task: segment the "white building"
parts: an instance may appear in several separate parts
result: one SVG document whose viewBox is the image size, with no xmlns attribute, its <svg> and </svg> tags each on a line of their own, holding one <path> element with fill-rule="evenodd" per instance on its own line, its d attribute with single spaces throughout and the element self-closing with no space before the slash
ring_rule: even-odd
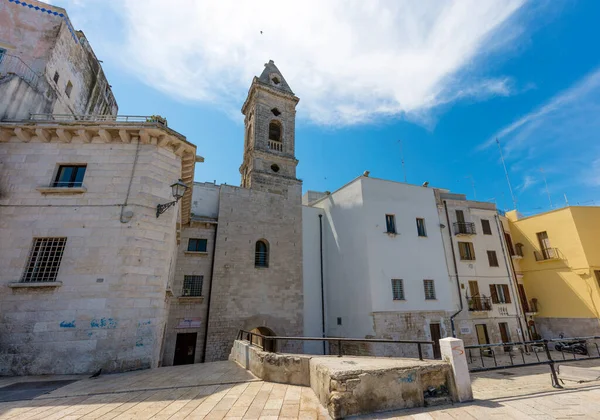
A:
<svg viewBox="0 0 600 420">
<path fill-rule="evenodd" d="M 319 303 L 315 296 L 320 297 L 319 260 L 319 214 L 322 214 L 323 232 L 323 276 L 325 303 L 325 323 L 326 335 L 338 337 L 435 340 L 450 335 L 450 316 L 457 308 L 454 298 L 454 281 L 448 274 L 435 198 L 433 189 L 379 179 L 360 176 L 331 194 L 321 194 L 315 201 L 307 202 L 320 194 L 312 192 L 306 194 L 304 202 L 308 205 L 304 213 L 303 226 L 305 242 L 304 263 L 305 310 L 310 309 L 311 318 L 320 313 Z M 358 345 L 352 350 L 357 353 L 392 354 L 415 354 L 415 347 L 374 345 Z M 305 333 L 319 330 L 311 319 L 312 326 L 305 326 Z M 350 351 L 350 345 L 345 345 L 345 351 Z"/>
</svg>

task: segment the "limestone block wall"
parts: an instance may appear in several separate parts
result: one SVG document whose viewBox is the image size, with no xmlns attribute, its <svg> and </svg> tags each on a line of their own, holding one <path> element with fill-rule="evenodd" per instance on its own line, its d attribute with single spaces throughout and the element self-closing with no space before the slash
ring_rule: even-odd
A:
<svg viewBox="0 0 600 420">
<path fill-rule="evenodd" d="M 166 316 L 165 295 L 175 240 L 177 211 L 174 207 L 156 219 L 156 204 L 172 200 L 170 184 L 181 176 L 181 158 L 170 151 L 151 144 L 121 143 L 104 143 L 95 137 L 89 144 L 74 138 L 71 143 L 43 143 L 36 139 L 24 144 L 14 137 L 0 147 L 0 306 L 0 375 L 66 374 L 92 372 L 100 368 L 107 372 L 158 366 Z M 63 285 L 49 288 L 13 288 L 8 285 L 21 279 L 34 237 L 67 237 L 66 246 L 57 279 Z M 88 164 L 83 184 L 88 192 L 64 195 L 43 194 L 35 188 L 50 185 L 60 163 Z M 134 214 L 126 224 L 120 221 L 122 208 Z M 130 180 L 130 194 L 124 207 Z"/>
<path fill-rule="evenodd" d="M 173 366 L 177 336 L 178 333 L 197 333 L 197 337 L 194 363 L 202 362 L 203 357 L 204 337 L 206 328 L 208 300 L 208 293 L 210 288 L 212 260 L 216 223 L 192 222 L 181 230 L 181 240 L 178 246 L 174 280 L 170 288 L 172 295 L 170 299 L 169 311 L 162 362 L 163 366 Z M 185 275 L 203 275 L 202 297 L 183 297 L 184 277 Z M 189 238 L 196 238 L 207 239 L 207 253 L 195 253 L 187 251 Z"/>
<path fill-rule="evenodd" d="M 209 319 L 206 361 L 225 360 L 228 356 L 239 328 L 250 330 L 257 327 L 267 327 L 278 335 L 303 335 L 302 234 L 302 221 L 300 187 L 299 182 L 287 196 L 229 186 L 221 186 L 219 210 L 219 225 L 217 237 L 211 307 Z M 255 242 L 260 239 L 266 239 L 269 244 L 269 268 L 255 268 Z M 288 352 L 300 352 L 301 344 L 287 343 L 277 350 Z"/>
</svg>

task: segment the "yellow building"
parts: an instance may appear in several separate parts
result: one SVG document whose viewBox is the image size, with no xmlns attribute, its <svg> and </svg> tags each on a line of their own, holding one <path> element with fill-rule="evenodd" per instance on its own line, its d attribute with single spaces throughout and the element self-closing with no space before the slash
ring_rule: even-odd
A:
<svg viewBox="0 0 600 420">
<path fill-rule="evenodd" d="M 507 212 L 506 216 L 509 221 L 511 237 L 506 239 L 513 242 L 508 244 L 511 251 L 513 264 L 521 290 L 521 302 L 528 317 L 531 336 L 538 334 L 545 338 L 555 338 L 561 333 L 568 337 L 579 336 L 600 335 L 600 207 L 571 206 L 524 218 L 516 211 Z"/>
</svg>

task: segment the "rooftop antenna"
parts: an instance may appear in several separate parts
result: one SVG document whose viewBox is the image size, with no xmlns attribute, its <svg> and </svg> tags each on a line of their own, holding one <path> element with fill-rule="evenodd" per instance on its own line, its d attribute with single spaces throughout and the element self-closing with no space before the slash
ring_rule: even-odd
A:
<svg viewBox="0 0 600 420">
<path fill-rule="evenodd" d="M 549 191 L 545 174 L 543 168 L 540 168 L 540 173 L 541 171 L 542 175 L 545 185 L 545 187 L 551 210 L 553 207 L 553 206 L 549 192 Z"/>
<path fill-rule="evenodd" d="M 398 142 L 400 146 L 401 162 L 403 173 L 404 179 L 404 183 L 407 183 L 407 179 L 406 174 L 404 157 L 403 152 L 402 144 L 402 140 L 398 140 Z"/>
<path fill-rule="evenodd" d="M 513 204 L 515 211 L 517 208 L 517 204 L 512 188 L 510 181 L 508 172 L 506 167 L 501 148 L 498 138 L 496 138 L 496 142 L 500 153 L 501 159 L 505 173 Z"/>
<path fill-rule="evenodd" d="M 569 203 L 567 198 L 566 193 L 564 193 L 564 197 L 567 208 L 569 205 Z"/>
<path fill-rule="evenodd" d="M 465 177 L 471 179 L 472 189 L 473 187 L 474 200 L 477 200 L 475 185 L 474 179 L 472 175 L 470 174 Z"/>
</svg>

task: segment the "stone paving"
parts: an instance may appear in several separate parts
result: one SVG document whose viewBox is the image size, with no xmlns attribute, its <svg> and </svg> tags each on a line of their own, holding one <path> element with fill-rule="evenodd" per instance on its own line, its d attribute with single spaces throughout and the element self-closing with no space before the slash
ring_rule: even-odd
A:
<svg viewBox="0 0 600 420">
<path fill-rule="evenodd" d="M 0 403 L 0 419 L 208 419 L 330 419 L 326 411 L 320 404 L 310 388 L 263 382 L 232 362 L 215 362 L 101 376 L 95 379 L 80 376 L 0 378 L 0 387 L 17 382 L 40 380 L 75 379 L 79 380 L 33 400 Z M 359 419 L 392 418 L 421 419 L 568 419 L 572 418 L 600 419 L 600 383 L 577 384 L 572 382 L 565 384 L 565 389 L 557 390 L 551 387 L 548 367 L 541 366 L 482 373 L 473 376 L 474 403 L 398 411 L 358 417 Z M 576 364 L 600 370 L 600 361 L 589 361 Z"/>
</svg>

